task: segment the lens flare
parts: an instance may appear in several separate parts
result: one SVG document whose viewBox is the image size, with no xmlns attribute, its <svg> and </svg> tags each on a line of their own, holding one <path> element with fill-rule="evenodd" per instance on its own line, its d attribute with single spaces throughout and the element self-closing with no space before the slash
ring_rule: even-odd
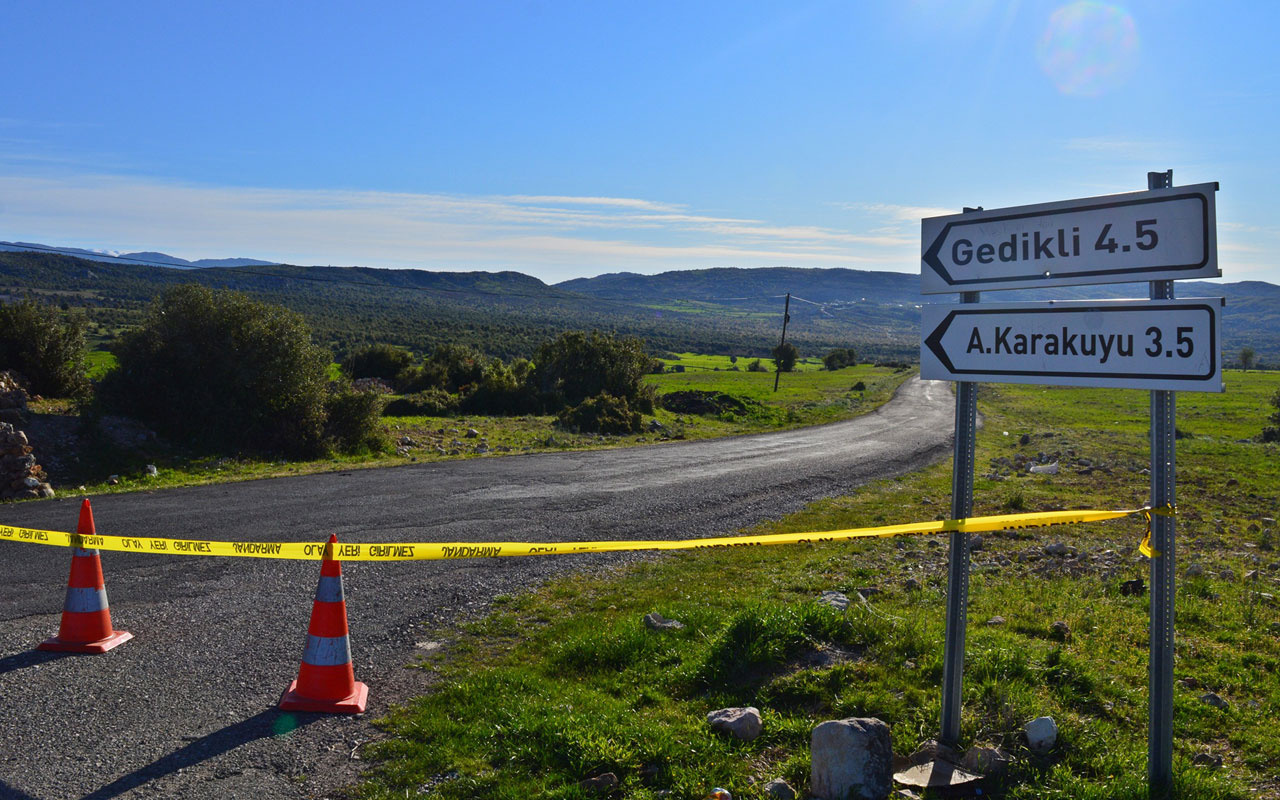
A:
<svg viewBox="0 0 1280 800">
<path fill-rule="evenodd" d="M 1134 70 L 1138 57 L 1138 37 L 1132 16 L 1121 7 L 1093 0 L 1079 0 L 1055 10 L 1038 44 L 1037 55 L 1041 68 L 1064 94 L 1095 98 L 1122 85 Z"/>
</svg>

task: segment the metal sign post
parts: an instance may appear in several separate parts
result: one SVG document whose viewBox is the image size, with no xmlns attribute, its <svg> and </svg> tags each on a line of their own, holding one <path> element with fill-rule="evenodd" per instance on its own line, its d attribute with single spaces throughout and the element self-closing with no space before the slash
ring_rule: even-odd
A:
<svg viewBox="0 0 1280 800">
<path fill-rule="evenodd" d="M 1175 576 L 1175 520 L 1173 516 L 1152 516 L 1152 547 L 1158 552 L 1151 560 L 1151 576 L 1149 657 L 1148 785 L 1152 797 L 1163 797 L 1172 786 L 1172 748 Z M 1153 508 L 1175 505 L 1176 462 L 1175 458 L 1176 404 L 1174 391 L 1152 391 L 1150 395 L 1150 414 L 1151 472 L 1150 503 Z M 1150 282 L 1151 300 L 1170 300 L 1174 298 L 1173 280 Z M 1149 189 L 1171 188 L 1172 184 L 1172 169 L 1164 173 L 1156 172 L 1148 173 Z"/>
<path fill-rule="evenodd" d="M 969 533 L 954 530 L 950 535 L 950 541 L 940 737 L 943 743 L 954 746 L 959 742 L 961 724 L 962 686 L 970 571 Z M 972 514 L 976 428 L 977 383 L 960 381 L 956 386 L 956 402 L 951 519 L 964 519 Z M 961 303 L 978 303 L 979 292 L 966 292 L 961 295 Z"/>
<path fill-rule="evenodd" d="M 1173 188 L 1171 171 L 1148 174 L 1148 191 L 995 210 L 966 209 L 964 214 L 922 219 L 922 294 L 960 293 L 960 305 L 935 304 L 922 309 L 921 378 L 957 381 L 956 425 L 951 517 L 960 520 L 972 515 L 977 381 L 1151 389 L 1151 507 L 1173 507 L 1175 500 L 1175 391 L 1221 391 L 1221 298 L 1174 300 L 1173 279 L 1217 276 L 1215 183 Z M 1175 525 L 1172 514 L 1152 517 L 1149 670 L 1148 784 L 1152 798 L 1165 797 L 1172 787 Z M 951 533 L 940 737 L 946 744 L 958 744 L 970 567 L 968 534 Z M 1135 281 L 1150 281 L 1150 300 L 976 304 L 979 291 Z"/>
</svg>

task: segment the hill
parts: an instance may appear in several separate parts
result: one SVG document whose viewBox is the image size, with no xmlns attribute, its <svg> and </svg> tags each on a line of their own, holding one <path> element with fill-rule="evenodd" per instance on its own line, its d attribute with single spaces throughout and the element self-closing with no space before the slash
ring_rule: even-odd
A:
<svg viewBox="0 0 1280 800">
<path fill-rule="evenodd" d="M 866 325 L 878 321 L 890 335 L 919 345 L 919 304 L 955 302 L 955 295 L 920 295 L 918 274 L 829 269 L 764 268 L 758 269 L 715 269 L 667 272 L 656 275 L 618 273 L 564 282 L 556 286 L 598 298 L 624 301 L 653 308 L 678 308 L 775 309 L 784 293 L 791 292 L 793 320 L 820 328 L 829 320 L 855 316 Z M 1280 367 L 1280 286 L 1258 281 L 1219 283 L 1189 281 L 1176 283 L 1177 297 L 1225 297 L 1227 302 L 1223 322 L 1223 354 L 1228 363 L 1234 360 L 1243 346 L 1252 346 L 1262 361 Z M 1144 298 L 1150 295 L 1146 282 L 984 293 L 987 302 L 1049 300 Z"/>
<path fill-rule="evenodd" d="M 18 242 L 0 242 L 0 251 L 21 251 L 44 252 L 75 256 L 80 258 L 108 263 L 167 267 L 181 269 L 188 269 L 210 267 L 266 266 L 276 263 L 248 258 L 200 259 L 195 261 L 191 261 L 159 252 L 148 251 L 114 254 L 76 248 L 56 247 L 36 243 Z"/>
<path fill-rule="evenodd" d="M 841 269 L 763 268 L 674 271 L 655 275 L 616 273 L 551 285 L 519 272 L 439 272 L 422 270 L 262 265 L 184 269 L 93 261 L 53 252 L 0 251 L 0 297 L 33 294 L 88 312 L 96 340 L 108 340 L 139 320 L 148 302 L 167 287 L 184 281 L 237 290 L 294 309 L 305 316 L 319 341 L 339 355 L 366 343 L 389 342 L 421 352 L 447 342 L 462 343 L 503 358 L 532 355 L 538 344 L 564 330 L 593 328 L 642 337 L 654 351 L 695 351 L 755 357 L 767 355 L 779 336 L 784 294 L 793 294 L 788 338 L 806 355 L 820 355 L 834 347 L 854 347 L 867 358 L 915 360 L 918 356 L 921 303 L 954 301 L 952 296 L 920 296 L 918 275 Z M 1252 346 L 1263 362 L 1280 366 L 1280 287 L 1260 282 L 1225 284 L 1191 282 L 1178 284 L 1178 296 L 1225 296 L 1224 352 L 1229 363 L 1244 345 Z M 1145 283 L 986 294 L 992 300 L 1146 297 Z"/>
</svg>

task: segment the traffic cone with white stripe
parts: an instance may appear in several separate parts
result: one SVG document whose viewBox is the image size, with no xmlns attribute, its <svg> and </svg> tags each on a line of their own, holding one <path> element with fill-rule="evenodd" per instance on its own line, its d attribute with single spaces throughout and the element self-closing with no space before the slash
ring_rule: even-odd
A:
<svg viewBox="0 0 1280 800">
<path fill-rule="evenodd" d="M 132 638 L 128 631 L 113 631 L 98 549 L 77 548 L 72 551 L 72 559 L 59 634 L 38 645 L 39 650 L 94 654 L 103 653 Z M 77 531 L 81 536 L 91 536 L 96 534 L 90 501 L 86 497 L 81 507 Z"/>
<path fill-rule="evenodd" d="M 294 711 L 363 714 L 367 705 L 368 686 L 355 680 L 348 636 L 348 627 L 340 561 L 334 559 L 335 535 L 331 535 L 325 549 L 321 573 L 309 625 L 307 641 L 297 679 L 292 682 L 279 703 L 279 709 Z"/>
</svg>

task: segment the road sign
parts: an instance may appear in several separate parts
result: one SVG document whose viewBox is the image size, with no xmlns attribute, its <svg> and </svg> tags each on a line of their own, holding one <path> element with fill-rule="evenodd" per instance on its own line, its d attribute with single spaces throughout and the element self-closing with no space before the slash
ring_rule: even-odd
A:
<svg viewBox="0 0 1280 800">
<path fill-rule="evenodd" d="M 1195 185 L 927 218 L 922 220 L 922 293 L 928 294 L 1088 284 L 1217 277 L 1215 197 L 1217 183 Z"/>
<path fill-rule="evenodd" d="M 921 378 L 953 381 L 1015 383 L 1221 392 L 1220 323 L 1222 298 L 1191 299 L 925 305 L 922 310 Z"/>
</svg>

